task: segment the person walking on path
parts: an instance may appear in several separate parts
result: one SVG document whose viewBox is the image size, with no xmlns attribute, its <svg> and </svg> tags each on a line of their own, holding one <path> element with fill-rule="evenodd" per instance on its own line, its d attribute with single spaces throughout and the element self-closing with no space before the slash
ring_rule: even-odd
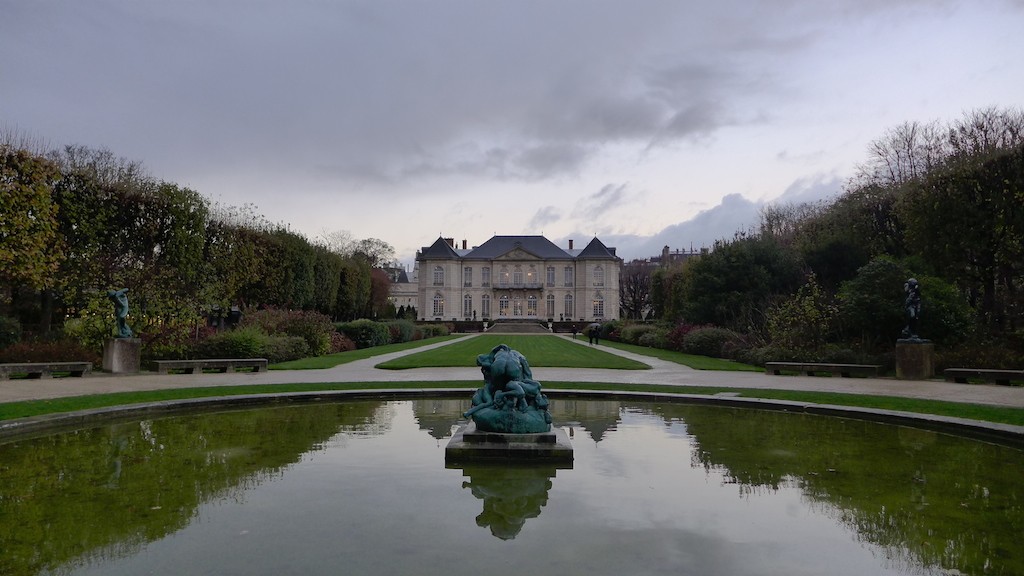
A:
<svg viewBox="0 0 1024 576">
<path fill-rule="evenodd" d="M 573 324 L 572 327 L 572 336 L 573 340 L 576 340 L 577 332 L 577 328 L 575 324 Z"/>
</svg>

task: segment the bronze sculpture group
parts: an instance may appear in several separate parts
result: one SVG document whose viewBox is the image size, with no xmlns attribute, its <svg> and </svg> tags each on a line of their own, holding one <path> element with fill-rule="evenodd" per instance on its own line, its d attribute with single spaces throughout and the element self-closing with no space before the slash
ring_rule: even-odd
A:
<svg viewBox="0 0 1024 576">
<path fill-rule="evenodd" d="M 548 400 L 541 392 L 541 384 L 532 378 L 532 372 L 524 355 L 501 343 L 488 354 L 482 354 L 477 357 L 477 365 L 481 367 L 485 385 L 474 393 L 471 408 L 463 416 L 472 417 L 478 431 L 517 434 L 531 434 L 549 432 L 551 425 L 551 417 L 548 411 Z"/>
</svg>

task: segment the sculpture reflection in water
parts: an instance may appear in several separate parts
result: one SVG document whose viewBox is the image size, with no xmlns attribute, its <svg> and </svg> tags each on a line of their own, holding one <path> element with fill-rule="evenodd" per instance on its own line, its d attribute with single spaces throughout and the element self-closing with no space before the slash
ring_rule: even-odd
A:
<svg viewBox="0 0 1024 576">
<path fill-rule="evenodd" d="M 548 411 L 548 400 L 541 392 L 541 384 L 534 379 L 529 364 L 523 355 L 501 343 L 488 354 L 482 354 L 477 357 L 477 365 L 481 367 L 485 385 L 474 393 L 472 401 L 473 407 L 463 415 L 474 420 L 478 431 L 517 434 L 532 434 L 548 432 L 551 426 L 551 417 Z"/>
<path fill-rule="evenodd" d="M 493 536 L 503 540 L 512 540 L 519 534 L 528 519 L 538 517 L 548 500 L 548 493 L 552 486 L 551 478 L 556 474 L 556 466 L 503 467 L 492 465 L 482 465 L 463 468 L 463 474 L 470 479 L 463 482 L 463 488 L 469 488 L 474 496 L 483 501 L 483 510 L 476 518 L 477 525 L 484 528 L 489 528 Z"/>
</svg>

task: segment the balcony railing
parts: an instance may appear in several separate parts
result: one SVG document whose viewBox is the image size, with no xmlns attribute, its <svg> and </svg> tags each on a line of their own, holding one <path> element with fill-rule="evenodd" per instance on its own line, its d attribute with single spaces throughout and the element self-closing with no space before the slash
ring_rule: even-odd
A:
<svg viewBox="0 0 1024 576">
<path fill-rule="evenodd" d="M 499 283 L 497 287 L 501 289 L 514 289 L 537 290 L 541 290 L 543 287 L 543 283 L 537 282 L 521 282 L 519 283 L 510 282 L 506 283 Z"/>
</svg>

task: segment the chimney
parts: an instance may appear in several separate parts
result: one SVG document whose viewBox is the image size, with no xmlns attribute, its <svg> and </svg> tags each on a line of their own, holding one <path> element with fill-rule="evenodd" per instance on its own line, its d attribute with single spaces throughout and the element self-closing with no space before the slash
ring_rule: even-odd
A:
<svg viewBox="0 0 1024 576">
<path fill-rule="evenodd" d="M 468 240 L 464 239 L 462 241 L 462 249 L 465 250 L 467 249 L 467 241 Z"/>
<path fill-rule="evenodd" d="M 454 248 L 455 247 L 454 238 L 445 238 L 445 240 L 451 248 Z"/>
<path fill-rule="evenodd" d="M 573 249 L 573 239 L 569 239 L 568 242 L 569 251 Z"/>
</svg>

